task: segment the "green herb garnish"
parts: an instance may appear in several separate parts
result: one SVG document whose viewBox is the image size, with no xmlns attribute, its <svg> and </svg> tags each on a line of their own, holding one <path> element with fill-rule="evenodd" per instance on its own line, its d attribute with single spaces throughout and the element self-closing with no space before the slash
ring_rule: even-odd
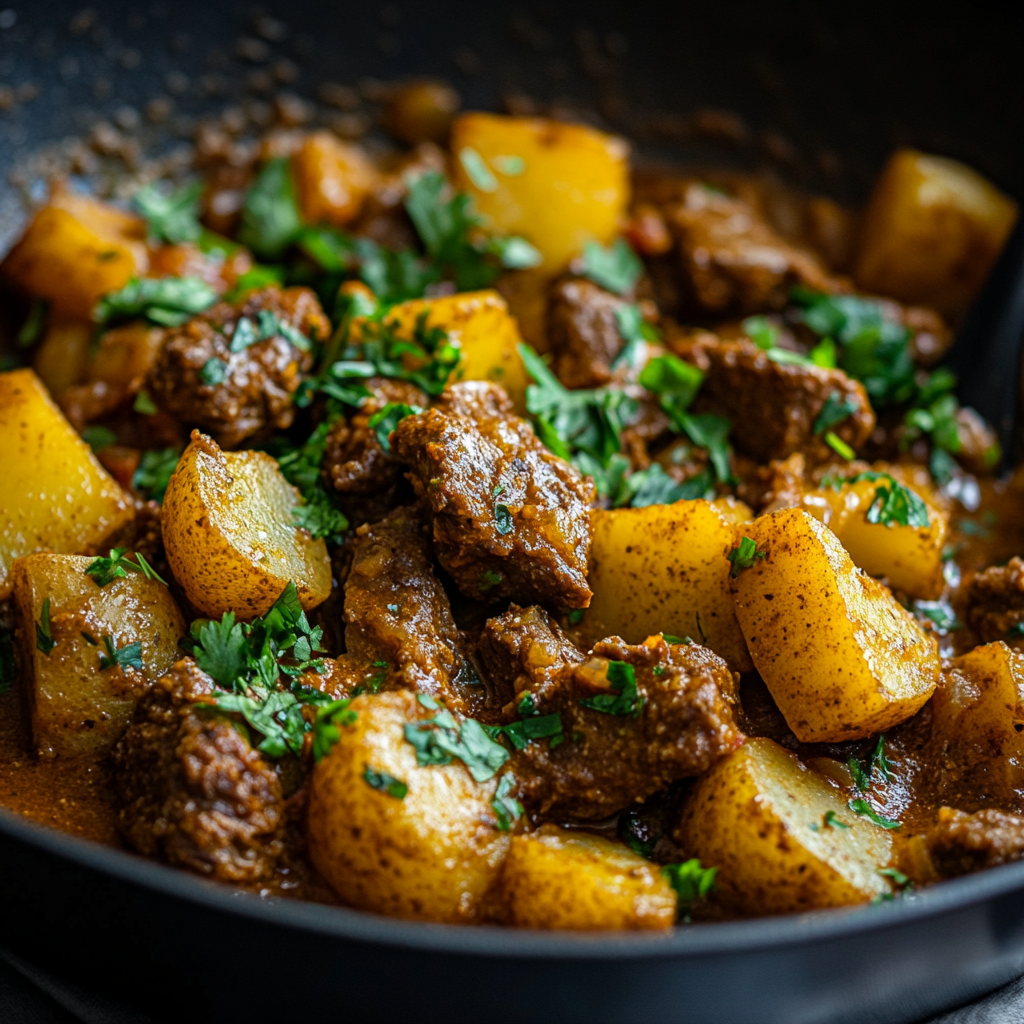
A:
<svg viewBox="0 0 1024 1024">
<path fill-rule="evenodd" d="M 38 297 L 32 300 L 27 317 L 16 337 L 18 348 L 28 348 L 37 342 L 42 336 L 45 327 L 49 305 L 46 300 Z"/>
<path fill-rule="evenodd" d="M 855 813 L 866 818 L 878 826 L 888 830 L 895 830 L 901 827 L 900 822 L 887 818 L 875 811 L 865 799 L 861 798 L 848 800 L 848 807 Z"/>
<path fill-rule="evenodd" d="M 760 549 L 755 541 L 748 537 L 744 536 L 740 540 L 739 544 L 728 553 L 727 558 L 731 564 L 730 577 L 735 579 L 743 570 L 753 567 L 758 559 L 766 559 L 767 552 Z"/>
<path fill-rule="evenodd" d="M 212 306 L 218 299 L 217 292 L 199 278 L 166 277 L 158 279 L 144 278 L 132 278 L 124 287 L 101 298 L 94 311 L 94 320 L 105 328 L 117 322 L 139 318 L 144 318 L 157 325 L 168 327 L 178 326 Z"/>
<path fill-rule="evenodd" d="M 95 454 L 115 444 L 116 440 L 115 432 L 106 427 L 95 425 L 90 425 L 83 430 L 81 436 Z"/>
<path fill-rule="evenodd" d="M 483 782 L 492 777 L 509 758 L 508 751 L 491 737 L 476 719 L 467 718 L 459 725 L 448 710 L 438 709 L 435 717 L 405 724 L 404 738 L 415 748 L 418 765 L 448 765 L 454 757 L 460 759 L 477 782 Z"/>
<path fill-rule="evenodd" d="M 166 586 L 167 582 L 158 575 L 141 553 L 136 553 L 137 563 L 125 558 L 128 548 L 115 548 L 110 550 L 109 557 L 97 557 L 83 571 L 92 578 L 100 589 L 118 578 L 126 578 L 129 572 L 143 575 L 148 579 L 156 580 Z"/>
<path fill-rule="evenodd" d="M 145 451 L 132 478 L 132 488 L 148 499 L 162 502 L 171 477 L 180 458 L 180 452 L 174 448 Z"/>
<path fill-rule="evenodd" d="M 624 239 L 618 238 L 607 249 L 596 242 L 588 242 L 584 247 L 582 259 L 582 271 L 584 275 L 604 289 L 621 296 L 631 293 L 643 271 L 643 265 L 632 249 Z"/>
<path fill-rule="evenodd" d="M 678 915 L 683 922 L 689 920 L 693 904 L 697 899 L 706 897 L 713 891 L 718 871 L 717 867 L 704 868 L 699 859 L 692 859 L 682 863 L 667 865 L 662 868 L 662 873 L 676 893 L 678 901 Z"/>
<path fill-rule="evenodd" d="M 813 428 L 813 434 L 819 435 L 846 419 L 859 409 L 857 403 L 850 399 L 843 399 L 839 391 L 833 390 L 829 395 L 815 421 Z"/>
<path fill-rule="evenodd" d="M 271 260 L 279 259 L 296 238 L 302 226 L 295 185 L 289 161 L 285 156 L 266 161 L 246 196 L 238 239 L 259 256 Z"/>
<path fill-rule="evenodd" d="M 120 649 L 116 648 L 114 640 L 111 635 L 103 635 L 102 642 L 106 652 L 100 652 L 100 662 L 99 666 L 101 671 L 115 667 L 120 667 L 123 671 L 129 668 L 133 668 L 141 671 L 143 667 L 142 658 L 142 645 L 140 640 L 131 643 Z"/>
<path fill-rule="evenodd" d="M 364 770 L 363 777 L 367 784 L 373 788 L 399 800 L 404 799 L 408 792 L 408 784 L 383 771 L 375 769 L 367 765 Z"/>
<path fill-rule="evenodd" d="M 204 232 L 198 218 L 199 202 L 203 187 L 199 180 L 185 185 L 175 190 L 165 191 L 155 183 L 148 184 L 135 193 L 132 199 L 134 205 L 147 222 L 150 239 L 154 242 L 180 243 L 198 241 Z"/>
<path fill-rule="evenodd" d="M 515 785 L 515 779 L 511 773 L 506 773 L 501 779 L 494 797 L 491 802 L 491 806 L 495 813 L 498 831 L 509 831 L 514 823 L 523 815 L 523 806 L 512 796 Z"/>
<path fill-rule="evenodd" d="M 343 698 L 327 702 L 319 707 L 312 730 L 313 734 L 312 752 L 316 763 L 320 762 L 341 739 L 341 729 L 353 725 L 357 719 L 357 712 L 350 708 L 351 698 Z"/>
<path fill-rule="evenodd" d="M 48 656 L 57 643 L 52 638 L 50 618 L 51 598 L 47 597 L 43 601 L 40 620 L 36 624 L 36 646 L 39 651 Z"/>
<path fill-rule="evenodd" d="M 610 715 L 619 715 L 636 718 L 640 715 L 646 702 L 646 698 L 639 697 L 634 667 L 626 662 L 618 661 L 609 661 L 606 677 L 610 684 L 611 693 L 603 693 L 593 697 L 580 699 L 578 702 L 581 706 Z"/>
</svg>

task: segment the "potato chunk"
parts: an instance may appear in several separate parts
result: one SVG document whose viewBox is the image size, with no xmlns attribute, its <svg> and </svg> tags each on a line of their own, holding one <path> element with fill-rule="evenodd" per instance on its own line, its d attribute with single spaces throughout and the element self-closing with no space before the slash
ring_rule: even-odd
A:
<svg viewBox="0 0 1024 1024">
<path fill-rule="evenodd" d="M 674 891 L 656 866 L 618 842 L 548 824 L 533 833 L 513 836 L 498 888 L 505 923 L 520 927 L 549 930 L 657 930 L 671 927 L 675 922 L 677 903 Z"/>
<path fill-rule="evenodd" d="M 70 320 L 55 318 L 49 324 L 33 358 L 33 369 L 43 382 L 53 398 L 59 401 L 66 390 L 77 383 L 84 377 L 89 364 L 95 331 L 95 324 L 84 320 Z"/>
<path fill-rule="evenodd" d="M 525 236 L 543 255 L 541 269 L 551 274 L 560 273 L 590 240 L 608 244 L 617 232 L 630 198 L 628 147 L 623 140 L 587 127 L 534 118 L 507 117 L 488 113 L 467 113 L 454 120 L 451 141 L 457 187 L 472 194 L 478 210 L 488 218 L 488 229 L 500 234 Z"/>
<path fill-rule="evenodd" d="M 357 146 L 343 142 L 327 130 L 308 135 L 291 158 L 299 201 L 304 220 L 310 223 L 326 223 L 341 227 L 352 221 L 358 214 L 366 197 L 374 185 L 376 175 L 373 167 L 362 150 Z"/>
<path fill-rule="evenodd" d="M 825 524 L 847 550 L 854 563 L 870 575 L 886 578 L 892 587 L 916 598 L 938 599 L 945 587 L 942 554 L 949 534 L 948 516 L 916 488 L 907 488 L 922 499 L 927 513 L 929 526 L 901 525 L 897 523 L 871 522 L 867 516 L 878 500 L 879 488 L 891 489 L 891 482 L 883 478 L 845 483 L 836 488 L 829 486 L 805 492 L 800 506 Z"/>
<path fill-rule="evenodd" d="M 106 471 L 56 407 L 35 374 L 28 369 L 0 373 L 0 553 L 0 601 L 11 595 L 11 565 L 17 557 L 47 549 L 63 553 L 76 553 L 98 548 L 108 537 L 134 517 L 134 504 Z"/>
<path fill-rule="evenodd" d="M 485 915 L 485 898 L 495 881 L 508 847 L 509 835 L 498 830 L 491 804 L 497 785 L 495 778 L 478 784 L 461 762 L 420 767 L 413 746 L 403 738 L 404 725 L 437 714 L 422 706 L 409 690 L 356 697 L 349 709 L 356 714 L 351 724 L 340 726 L 341 739 L 316 766 L 311 777 L 308 816 L 309 853 L 313 863 L 346 904 L 391 916 L 454 923 L 478 922 Z M 393 795 L 367 780 L 385 774 L 408 788 L 404 796 Z"/>
<path fill-rule="evenodd" d="M 94 199 L 61 191 L 53 195 L 48 205 L 37 212 L 23 235 L 4 260 L 0 270 L 30 293 L 47 299 L 55 311 L 69 317 L 89 319 L 100 297 L 125 285 L 132 276 L 142 276 L 148 265 L 145 246 L 146 226 L 142 219 Z"/>
<path fill-rule="evenodd" d="M 939 683 L 940 663 L 936 643 L 898 603 L 887 588 L 857 569 L 833 533 L 810 515 L 800 509 L 787 509 L 757 518 L 737 531 L 758 545 L 751 567 L 740 569 L 732 582 L 737 617 L 754 663 L 795 735 L 803 742 L 833 742 L 866 737 L 885 730 L 912 716 L 925 702 Z"/>
<path fill-rule="evenodd" d="M 273 457 L 256 451 L 224 452 L 208 437 L 195 431 L 171 478 L 162 507 L 163 538 L 170 567 L 191 602 L 204 613 L 215 618 L 232 609 L 243 620 L 265 614 L 290 581 L 295 581 L 301 605 L 308 610 L 323 602 L 331 593 L 331 567 L 325 543 L 296 526 L 291 511 L 303 503 L 298 491 L 284 479 Z"/>
<path fill-rule="evenodd" d="M 718 866 L 715 901 L 731 912 L 745 916 L 769 915 L 862 903 L 890 891 L 889 883 L 877 871 L 889 865 L 892 841 L 888 832 L 849 810 L 845 794 L 772 740 L 760 738 L 748 740 L 739 750 L 719 762 L 697 781 L 686 802 L 676 836 L 688 856 L 698 857 L 705 867 Z"/>
<path fill-rule="evenodd" d="M 176 661 L 178 640 L 187 634 L 186 624 L 166 585 L 134 573 L 101 587 L 85 571 L 94 558 L 46 553 L 18 558 L 13 567 L 13 596 L 18 617 L 19 659 L 31 705 L 34 747 L 43 756 L 101 755 L 107 752 L 126 729 L 138 698 Z M 120 663 L 101 668 L 101 657 L 110 660 L 105 638 L 119 651 L 137 642 L 141 643 L 141 669 Z M 49 632 L 54 645 L 47 653 L 37 642 L 37 625 L 43 617 L 43 604 L 48 599 Z"/>
<path fill-rule="evenodd" d="M 904 301 L 928 305 L 953 318 L 963 314 L 991 269 L 1017 218 L 1017 204 L 974 170 L 954 160 L 903 149 L 894 153 L 879 177 L 865 211 L 854 277 L 859 287 Z"/>
<path fill-rule="evenodd" d="M 735 529 L 718 508 L 703 499 L 629 509 L 591 511 L 593 539 L 588 580 L 594 595 L 580 627 L 588 645 L 606 636 L 619 636 L 634 645 L 657 633 L 691 637 L 722 656 L 734 671 L 749 671 L 753 666 L 737 617 L 729 587 L 730 565 L 727 555 L 735 544 Z"/>
<path fill-rule="evenodd" d="M 938 689 L 932 703 L 931 735 L 926 754 L 926 763 L 934 767 L 923 775 L 923 783 L 938 802 L 952 803 L 962 810 L 973 811 L 985 808 L 1020 809 L 1024 778 L 1024 655 L 1000 641 L 981 646 L 955 660 L 944 674 L 944 685 Z"/>
</svg>

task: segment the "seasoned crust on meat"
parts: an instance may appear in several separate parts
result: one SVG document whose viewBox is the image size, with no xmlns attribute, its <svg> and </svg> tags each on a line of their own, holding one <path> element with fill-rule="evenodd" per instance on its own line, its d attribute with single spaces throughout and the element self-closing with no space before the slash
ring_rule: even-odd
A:
<svg viewBox="0 0 1024 1024">
<path fill-rule="evenodd" d="M 967 583 L 963 614 L 965 621 L 982 644 L 1002 640 L 1013 646 L 1024 649 L 1024 563 L 1020 557 L 1013 557 L 1005 566 L 992 566 L 974 577 Z"/>
<path fill-rule="evenodd" d="M 947 807 L 939 809 L 937 822 L 926 834 L 924 840 L 931 866 L 939 878 L 951 878 L 1019 860 L 1024 854 L 1024 817 L 992 809 L 983 810 L 970 814 Z"/>
<path fill-rule="evenodd" d="M 242 883 L 268 879 L 283 851 L 284 805 L 279 778 L 258 751 L 254 750 L 233 722 L 212 712 L 212 680 L 198 669 L 191 657 L 179 661 L 139 702 L 134 721 L 113 751 L 114 779 L 119 808 L 118 825 L 125 839 L 136 851 L 223 881 Z"/>
<path fill-rule="evenodd" d="M 608 383 L 612 375 L 611 366 L 624 344 L 616 318 L 616 312 L 627 304 L 622 299 L 587 280 L 579 278 L 567 278 L 553 285 L 548 301 L 547 328 L 548 343 L 553 355 L 552 370 L 567 388 L 595 388 Z"/>
<path fill-rule="evenodd" d="M 168 329 L 156 363 L 147 380 L 148 391 L 159 407 L 191 427 L 198 427 L 211 434 L 223 448 L 231 448 L 267 427 L 286 428 L 292 423 L 294 412 L 292 397 L 300 382 L 300 374 L 312 368 L 312 354 L 278 332 L 235 353 L 230 350 L 238 322 L 245 318 L 256 333 L 260 330 L 260 313 L 264 313 L 263 323 L 269 323 L 268 313 L 310 339 L 326 339 L 331 327 L 311 289 L 272 287 L 253 292 L 239 306 L 221 302 L 177 328 Z M 219 383 L 205 383 L 200 373 L 213 358 L 223 363 L 223 380 Z"/>
<path fill-rule="evenodd" d="M 449 386 L 437 407 L 401 420 L 392 437 L 393 451 L 411 468 L 410 480 L 431 517 L 437 559 L 467 596 L 488 600 L 506 599 L 566 608 L 587 607 L 592 596 L 586 580 L 591 530 L 588 508 L 594 496 L 593 485 L 573 467 L 546 450 L 527 423 L 515 415 L 503 389 L 485 382 L 466 382 Z"/>
</svg>

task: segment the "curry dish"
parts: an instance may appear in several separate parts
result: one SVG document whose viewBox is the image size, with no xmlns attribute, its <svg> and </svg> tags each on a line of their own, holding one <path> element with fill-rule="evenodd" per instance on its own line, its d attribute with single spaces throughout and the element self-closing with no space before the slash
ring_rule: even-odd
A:
<svg viewBox="0 0 1024 1024">
<path fill-rule="evenodd" d="M 695 922 L 878 903 L 1024 855 L 1024 560 L 1024 475 L 1007 470 L 993 430 L 959 400 L 943 356 L 1014 223 L 1017 205 L 971 168 L 906 149 L 893 154 L 861 211 L 795 192 L 764 176 L 651 168 L 633 160 L 628 142 L 585 125 L 453 110 L 443 86 L 414 82 L 391 95 L 392 144 L 362 145 L 320 130 L 269 132 L 246 161 L 205 159 L 177 180 L 142 182 L 129 209 L 55 184 L 0 267 L 14 320 L 0 374 L 0 804 L 34 820 L 256 893 L 336 903 L 401 918 L 547 929 L 664 929 Z"/>
</svg>

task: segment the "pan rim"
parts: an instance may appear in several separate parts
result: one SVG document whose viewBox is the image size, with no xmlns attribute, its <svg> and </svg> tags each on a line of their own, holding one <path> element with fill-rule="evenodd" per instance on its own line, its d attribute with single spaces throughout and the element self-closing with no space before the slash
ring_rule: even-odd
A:
<svg viewBox="0 0 1024 1024">
<path fill-rule="evenodd" d="M 119 849 L 58 831 L 0 807 L 0 837 L 7 837 L 113 879 L 211 910 L 290 930 L 423 952 L 460 954 L 471 957 L 509 957 L 520 960 L 555 959 L 570 961 L 688 958 L 755 952 L 888 931 L 970 908 L 1024 888 L 1024 860 L 942 883 L 916 895 L 876 906 L 812 912 L 735 922 L 708 923 L 690 928 L 677 928 L 666 934 L 622 933 L 602 934 L 541 932 L 484 925 L 456 925 L 400 920 L 360 910 L 285 898 L 265 899 Z"/>
</svg>

